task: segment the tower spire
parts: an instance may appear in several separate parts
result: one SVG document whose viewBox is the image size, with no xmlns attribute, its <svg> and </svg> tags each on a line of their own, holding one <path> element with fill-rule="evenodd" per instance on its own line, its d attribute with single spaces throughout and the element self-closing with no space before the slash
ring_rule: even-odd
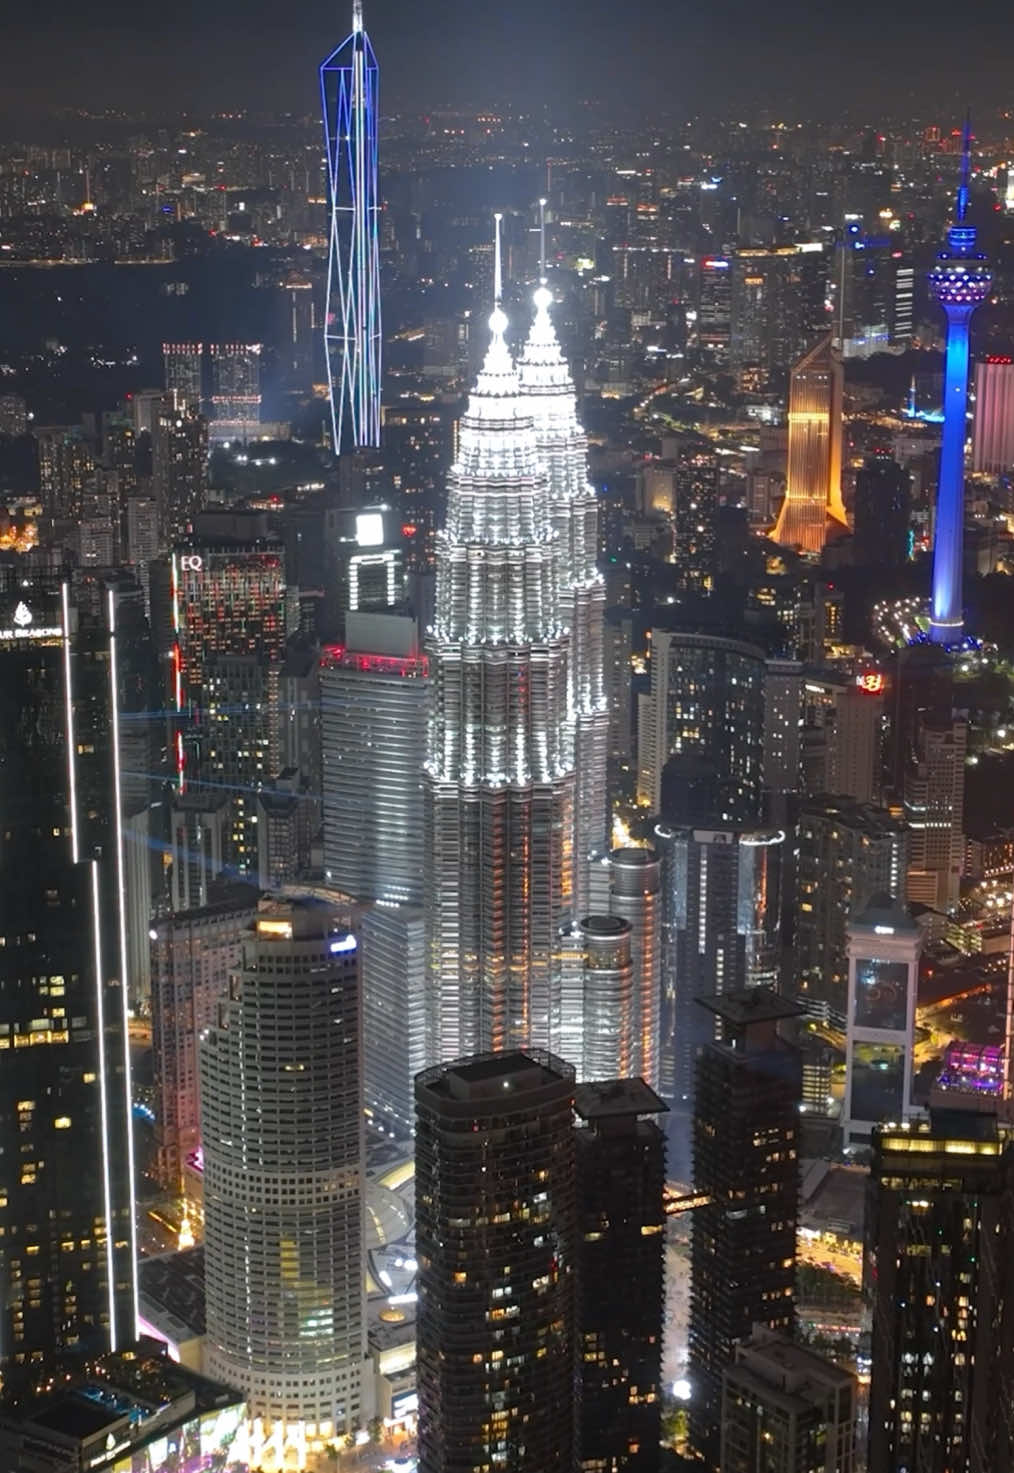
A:
<svg viewBox="0 0 1014 1473">
<path fill-rule="evenodd" d="M 502 296 L 501 230 L 502 213 L 496 212 L 494 216 L 495 228 L 494 263 L 494 309 L 501 309 Z"/>
<path fill-rule="evenodd" d="M 363 11 L 362 0 L 353 0 L 352 25 L 353 33 L 361 32 L 364 28 L 363 23 Z"/>
<path fill-rule="evenodd" d="M 960 224 L 966 219 L 969 196 L 971 137 L 971 115 L 969 109 L 966 113 L 962 137 L 962 156 L 960 180 L 957 197 L 956 222 Z"/>
<path fill-rule="evenodd" d="M 540 262 L 540 284 L 544 286 L 546 282 L 546 251 L 545 228 L 545 209 L 547 201 L 544 197 L 539 199 Z"/>
</svg>

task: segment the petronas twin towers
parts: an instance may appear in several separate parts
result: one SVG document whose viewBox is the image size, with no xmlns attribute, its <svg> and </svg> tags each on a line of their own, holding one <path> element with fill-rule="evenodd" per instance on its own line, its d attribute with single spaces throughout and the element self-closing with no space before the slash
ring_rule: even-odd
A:
<svg viewBox="0 0 1014 1473">
<path fill-rule="evenodd" d="M 504 338 L 508 321 L 500 306 L 498 244 L 496 305 L 490 319 L 490 345 L 460 426 L 459 453 L 448 479 L 446 522 L 436 547 L 436 614 L 430 641 L 433 694 L 424 771 L 426 811 L 426 911 L 428 958 L 427 1057 L 435 1061 L 520 1046 L 558 1047 L 562 1033 L 561 940 L 586 907 L 588 857 L 607 840 L 606 770 L 607 716 L 602 669 L 604 587 L 596 567 L 597 511 L 586 475 L 586 441 L 577 419 L 574 388 L 549 316 L 552 295 L 544 285 L 535 292 L 535 320 L 516 366 Z"/>
</svg>

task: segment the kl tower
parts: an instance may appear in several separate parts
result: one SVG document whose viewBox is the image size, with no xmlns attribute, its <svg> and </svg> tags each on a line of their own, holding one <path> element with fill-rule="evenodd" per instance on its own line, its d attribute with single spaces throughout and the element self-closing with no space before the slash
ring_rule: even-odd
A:
<svg viewBox="0 0 1014 1473">
<path fill-rule="evenodd" d="M 966 119 L 955 223 L 948 232 L 948 249 L 940 252 L 928 278 L 930 289 L 947 317 L 943 431 L 936 508 L 930 628 L 931 641 L 946 647 L 960 643 L 963 630 L 962 586 L 964 511 L 964 463 L 969 361 L 969 326 L 972 315 L 989 294 L 992 282 L 986 256 L 976 251 L 976 228 L 966 222 L 969 192 L 970 124 Z"/>
</svg>

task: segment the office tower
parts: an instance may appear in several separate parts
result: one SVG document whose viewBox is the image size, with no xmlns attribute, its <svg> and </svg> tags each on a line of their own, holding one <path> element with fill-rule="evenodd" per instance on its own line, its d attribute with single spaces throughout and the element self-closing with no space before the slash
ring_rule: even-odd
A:
<svg viewBox="0 0 1014 1473">
<path fill-rule="evenodd" d="M 934 527 L 934 551 L 930 631 L 933 642 L 946 646 L 960 643 L 963 627 L 964 467 L 969 365 L 969 326 L 972 315 L 988 296 L 992 282 L 986 256 L 976 250 L 977 230 L 967 222 L 971 134 L 967 120 L 963 137 L 962 169 L 954 224 L 948 231 L 948 249 L 940 252 L 928 276 L 929 291 L 939 303 L 947 319 L 944 397 L 944 419 Z"/>
<path fill-rule="evenodd" d="M 327 168 L 329 225 L 328 280 L 325 313 L 325 348 L 328 366 L 333 447 L 336 454 L 380 445 L 381 357 L 381 312 L 379 252 L 378 132 L 379 67 L 364 26 L 361 0 L 353 0 L 352 34 L 319 66 Z"/>
<path fill-rule="evenodd" d="M 247 860 L 255 864 L 256 841 L 249 822 L 256 785 L 278 772 L 280 751 L 279 682 L 285 647 L 284 610 L 284 570 L 281 544 L 264 535 L 262 518 L 205 516 L 194 535 L 176 546 L 169 563 L 172 639 L 170 703 L 175 714 L 175 767 L 179 787 L 203 779 L 210 752 L 208 719 L 212 703 L 217 709 L 214 767 L 236 788 L 230 794 L 234 806 L 242 798 L 245 817 Z M 236 715 L 236 730 L 229 730 L 230 715 Z M 235 698 L 241 702 L 234 713 L 230 710 Z"/>
<path fill-rule="evenodd" d="M 735 1343 L 747 1337 L 756 1324 L 790 1334 L 795 1320 L 793 1303 L 799 1180 L 798 1135 L 801 1069 L 799 1053 L 778 1038 L 778 1022 L 798 1014 L 797 1005 L 764 987 L 703 1000 L 723 1027 L 723 1040 L 705 1044 L 698 1059 L 693 1127 L 693 1182 L 707 1202 L 695 1210 L 692 1232 L 688 1378 L 691 1382 L 690 1443 L 696 1455 L 715 1473 L 719 1470 L 722 1375 L 734 1359 Z"/>
<path fill-rule="evenodd" d="M 716 365 L 728 362 L 731 331 L 731 281 L 730 262 L 728 258 L 709 256 L 702 258 L 700 265 L 700 290 L 698 314 L 698 343 L 707 360 Z"/>
<path fill-rule="evenodd" d="M 282 382 L 289 391 L 299 394 L 306 394 L 316 380 L 319 354 L 319 309 L 316 286 L 309 276 L 292 269 L 280 286 L 278 299 L 281 330 L 277 340 Z"/>
<path fill-rule="evenodd" d="M 478 1466 L 507 1466 L 519 1473 L 571 1473 L 575 1456 L 575 1331 L 574 1278 L 578 1251 L 573 1068 L 548 1053 L 508 1051 L 437 1066 L 419 1075 L 416 1082 L 416 1249 L 418 1261 L 417 1380 L 419 1399 L 419 1466 L 422 1473 L 463 1473 Z"/>
<path fill-rule="evenodd" d="M 855 1473 L 858 1383 L 854 1374 L 780 1334 L 757 1326 L 747 1338 L 736 1345 L 734 1363 L 725 1370 L 722 1383 L 721 1473 L 751 1473 L 779 1469 L 813 1473 Z"/>
<path fill-rule="evenodd" d="M 767 662 L 764 698 L 764 786 L 779 812 L 777 800 L 792 794 L 835 794 L 870 803 L 879 795 L 881 783 L 881 753 L 885 679 L 878 671 L 856 677 L 829 673 L 794 661 L 772 660 Z"/>
<path fill-rule="evenodd" d="M 909 523 L 911 480 L 909 472 L 896 462 L 886 450 L 875 450 L 856 474 L 853 545 L 855 565 L 866 568 L 884 567 L 897 568 L 904 566 L 909 556 Z"/>
<path fill-rule="evenodd" d="M 430 686 L 428 658 L 420 652 L 417 624 L 409 614 L 349 614 L 345 645 L 328 648 L 320 661 L 323 770 L 324 873 L 328 884 L 359 900 L 421 904 L 423 889 L 423 792 L 421 762 L 425 749 Z"/>
<path fill-rule="evenodd" d="M 216 653 L 205 658 L 202 694 L 198 779 L 203 786 L 230 794 L 230 808 L 225 850 L 227 861 L 238 873 L 255 876 L 259 873 L 260 855 L 258 805 L 260 790 L 280 771 L 279 708 L 279 666 L 249 654 Z"/>
<path fill-rule="evenodd" d="M 408 566 L 411 571 L 432 570 L 437 517 L 441 505 L 444 478 L 453 457 L 453 424 L 447 409 L 436 403 L 385 407 L 383 416 L 384 460 L 390 471 L 397 505 L 402 517 Z"/>
<path fill-rule="evenodd" d="M 680 789 L 685 812 L 671 815 L 676 822 L 729 825 L 750 824 L 760 818 L 763 774 L 762 750 L 765 666 L 763 651 L 755 646 L 732 639 L 656 629 L 651 634 L 651 693 L 640 697 L 638 797 L 655 814 L 663 808 L 662 777 L 666 768 L 675 803 Z"/>
<path fill-rule="evenodd" d="M 793 246 L 739 248 L 730 259 L 731 295 L 730 366 L 744 379 L 751 376 L 757 387 L 765 387 L 773 377 L 783 373 L 822 326 L 825 315 L 827 260 L 824 246 L 818 242 L 804 242 Z"/>
<path fill-rule="evenodd" d="M 605 585 L 597 566 L 599 523 L 596 496 L 587 479 L 587 440 L 577 418 L 574 383 L 562 355 L 549 314 L 552 296 L 544 284 L 535 291 L 535 317 L 518 364 L 521 412 L 533 415 L 538 456 L 548 478 L 551 519 L 559 537 L 560 557 L 557 572 L 559 626 L 570 631 L 568 706 L 574 726 L 574 914 L 580 915 L 587 906 L 589 858 L 607 842 L 609 823 L 606 774 L 609 717 L 604 685 L 603 660 Z"/>
<path fill-rule="evenodd" d="M 995 1117 L 972 1110 L 932 1111 L 929 1122 L 916 1122 L 904 1131 L 886 1125 L 875 1130 L 866 1234 L 865 1275 L 873 1302 L 868 1465 L 871 1469 L 917 1468 L 928 1473 L 989 1473 L 1010 1466 L 1014 1454 L 1009 1417 L 1014 1394 L 1012 1307 L 1014 1303 L 1014 1180 L 1011 1145 L 999 1139 Z"/>
<path fill-rule="evenodd" d="M 126 563 L 133 569 L 144 592 L 146 608 L 150 611 L 150 565 L 160 552 L 158 505 L 155 496 L 135 495 L 128 498 L 126 502 Z"/>
<path fill-rule="evenodd" d="M 214 897 L 204 908 L 182 911 L 154 920 L 151 945 L 152 971 L 151 1015 L 153 1071 L 156 1093 L 155 1116 L 155 1164 L 160 1185 L 177 1197 L 184 1192 L 184 1166 L 201 1145 L 198 1081 L 198 1038 L 217 1020 L 218 1004 L 227 997 L 230 977 L 240 966 L 243 939 L 256 917 L 256 904 L 248 887 L 237 887 Z"/>
<path fill-rule="evenodd" d="M 203 1034 L 200 1049 L 200 1112 L 204 1167 L 205 1261 L 208 1372 L 243 1392 L 266 1445 L 282 1463 L 287 1446 L 344 1435 L 369 1416 L 367 1389 L 361 1382 L 366 1349 L 362 1251 L 365 1173 L 360 1048 L 360 992 L 355 938 L 338 928 L 327 906 L 309 902 L 263 906 L 243 946 L 242 969 L 232 980 L 216 1024 Z"/>
<path fill-rule="evenodd" d="M 869 1141 L 873 1126 L 886 1121 L 901 1122 L 911 1113 L 915 1017 L 922 934 L 904 905 L 886 894 L 877 894 L 863 910 L 850 918 L 848 925 L 848 1006 L 846 1028 L 846 1074 L 843 1128 L 844 1146 Z"/>
<path fill-rule="evenodd" d="M 210 413 L 209 432 L 216 444 L 235 440 L 246 441 L 257 436 L 260 420 L 261 403 L 260 362 L 262 348 L 260 344 L 227 343 L 209 345 L 211 375 Z"/>
<path fill-rule="evenodd" d="M 633 1057 L 640 1041 L 636 1033 L 635 969 L 632 957 L 632 929 L 629 922 L 618 916 L 593 914 L 572 926 L 564 945 L 561 982 L 562 1020 L 559 1035 L 561 1049 L 574 1068 L 577 1077 L 583 1080 L 633 1072 Z"/>
<path fill-rule="evenodd" d="M 368 611 L 394 607 L 404 599 L 404 562 L 401 527 L 396 525 L 389 506 L 363 508 L 355 513 L 355 550 L 347 558 L 347 610 L 352 611 Z"/>
<path fill-rule="evenodd" d="M 658 853 L 648 848 L 622 848 L 596 857 L 590 869 L 589 902 L 598 914 L 621 918 L 631 926 L 630 951 L 633 971 L 631 999 L 631 1043 L 629 1060 L 624 1070 L 613 1070 L 642 1076 L 651 1087 L 657 1087 L 660 1077 L 661 931 L 660 866 Z M 572 1029 L 575 1023 L 572 1017 L 566 1024 Z M 582 1078 L 592 1077 L 587 1071 Z"/>
<path fill-rule="evenodd" d="M 843 372 L 840 355 L 827 334 L 795 363 L 790 373 L 789 396 L 787 481 L 784 501 L 771 536 L 774 541 L 819 556 L 830 533 L 848 526 L 841 492 Z"/>
<path fill-rule="evenodd" d="M 208 423 L 199 413 L 183 408 L 174 393 L 166 396 L 156 415 L 152 431 L 152 488 L 158 510 L 160 542 L 163 547 L 189 532 L 197 515 L 203 510 L 207 499 L 208 473 Z"/>
<path fill-rule="evenodd" d="M 1014 467 L 1014 360 L 1009 356 L 990 355 L 976 363 L 972 440 L 972 470 L 977 473 L 1005 475 Z"/>
<path fill-rule="evenodd" d="M 173 913 L 203 908 L 209 904 L 212 885 L 222 873 L 228 851 L 228 838 L 231 815 L 230 795 L 226 792 L 199 786 L 172 793 L 169 800 L 170 848 L 171 863 L 170 880 L 170 903 Z"/>
<path fill-rule="evenodd" d="M 561 624 L 557 588 L 558 552 L 547 482 L 540 469 L 533 420 L 519 397 L 518 379 L 504 339 L 506 317 L 498 303 L 490 319 L 491 344 L 460 426 L 458 457 L 449 475 L 446 522 L 437 543 L 436 610 L 429 648 L 434 697 L 429 722 L 424 776 L 425 886 L 430 967 L 429 1059 L 552 1041 L 559 1025 L 559 950 L 561 930 L 570 919 L 573 863 L 573 724 L 568 706 L 568 639 Z"/>
<path fill-rule="evenodd" d="M 307 780 L 295 769 L 282 767 L 274 777 L 257 792 L 255 803 L 257 830 L 257 884 L 261 890 L 276 892 L 306 876 L 310 869 L 312 839 L 316 832 L 316 816 L 320 807 L 315 795 L 310 792 Z"/>
<path fill-rule="evenodd" d="M 362 916 L 360 942 L 364 1000 L 364 1070 L 365 1102 L 375 1124 L 403 1138 L 411 1136 L 414 1128 L 414 1079 L 426 1063 L 425 1007 L 427 978 L 424 911 L 418 906 L 385 903 L 373 906 Z"/>
<path fill-rule="evenodd" d="M 887 811 L 846 798 L 819 795 L 800 804 L 796 836 L 796 898 L 790 988 L 810 1012 L 829 1018 L 841 1027 L 846 1017 L 848 973 L 848 925 L 851 918 L 860 914 L 877 894 L 886 894 L 896 901 L 904 900 L 910 836 L 904 823 Z"/>
<path fill-rule="evenodd" d="M 714 1035 L 714 1025 L 695 1000 L 716 990 L 733 993 L 777 983 L 781 959 L 781 903 L 785 834 L 780 830 L 717 830 L 684 828 L 664 821 L 656 826 L 653 838 L 661 859 L 661 930 L 662 1064 L 668 1094 L 685 1105 L 694 1098 L 694 1065 L 698 1048 Z"/>
<path fill-rule="evenodd" d="M 942 724 L 952 719 L 954 699 L 953 662 L 947 651 L 929 642 L 905 647 L 895 655 L 890 672 L 889 703 L 888 781 L 897 799 L 903 795 L 906 768 L 914 759 L 919 743 L 922 726 L 928 722 Z"/>
<path fill-rule="evenodd" d="M 925 904 L 945 913 L 957 907 L 964 852 L 964 775 L 968 733 L 968 722 L 963 718 L 921 721 L 913 748 L 904 772 L 902 792 L 904 816 L 910 831 L 907 894 L 909 901 Z"/>
<path fill-rule="evenodd" d="M 673 544 L 671 562 L 675 570 L 675 587 L 682 594 L 710 595 L 714 591 L 718 560 L 717 529 L 719 472 L 717 457 L 710 448 L 686 445 L 678 448 L 674 473 Z"/>
<path fill-rule="evenodd" d="M 86 487 L 95 469 L 93 449 L 85 435 L 83 426 L 38 426 L 32 430 L 38 449 L 40 499 L 45 517 L 55 520 L 77 520 L 81 515 Z"/>
<path fill-rule="evenodd" d="M 574 1109 L 584 1128 L 576 1128 L 578 1228 L 576 1291 L 577 1352 L 580 1377 L 578 1436 L 579 1466 L 588 1473 L 617 1473 L 626 1469 L 658 1470 L 659 1462 L 662 1345 L 665 1298 L 664 1275 L 665 1225 L 665 1134 L 653 1118 L 665 1112 L 664 1102 L 640 1079 L 614 1078 L 576 1086 Z"/>
<path fill-rule="evenodd" d="M 0 1196 L 0 1280 L 3 1288 L 2 1355 L 5 1383 L 48 1354 L 76 1349 L 100 1352 L 133 1341 L 136 1316 L 135 1180 L 132 1154 L 127 952 L 119 726 L 119 654 L 115 598 L 103 599 L 100 616 L 78 614 L 66 584 L 27 581 L 19 571 L 0 591 L 0 730 L 4 754 L 3 809 L 4 854 L 0 866 L 0 1046 L 7 1051 L 0 1076 L 0 1142 L 4 1163 Z"/>
<path fill-rule="evenodd" d="M 632 730 L 632 673 L 631 664 L 633 637 L 633 616 L 629 609 L 615 607 L 608 610 L 604 630 L 604 675 L 609 716 L 608 753 L 609 760 L 630 770 L 636 759 Z"/>
<path fill-rule="evenodd" d="M 0 398 L 0 435 L 13 438 L 25 435 L 28 431 L 29 419 L 26 401 L 19 394 L 2 394 Z"/>
<path fill-rule="evenodd" d="M 185 413 L 199 414 L 203 406 L 203 344 L 199 342 L 165 342 L 162 347 L 165 389 L 168 398 L 174 395 L 176 404 Z"/>
</svg>

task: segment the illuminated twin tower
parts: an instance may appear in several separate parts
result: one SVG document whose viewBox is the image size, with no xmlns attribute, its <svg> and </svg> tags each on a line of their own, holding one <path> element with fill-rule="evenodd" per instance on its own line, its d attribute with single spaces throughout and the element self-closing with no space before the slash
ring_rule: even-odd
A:
<svg viewBox="0 0 1014 1473">
<path fill-rule="evenodd" d="M 381 422 L 381 313 L 379 259 L 378 131 L 378 64 L 363 24 L 361 0 L 353 0 L 352 34 L 321 64 L 320 74 L 328 181 L 329 240 L 325 330 L 333 445 L 336 454 L 379 447 Z"/>
</svg>

